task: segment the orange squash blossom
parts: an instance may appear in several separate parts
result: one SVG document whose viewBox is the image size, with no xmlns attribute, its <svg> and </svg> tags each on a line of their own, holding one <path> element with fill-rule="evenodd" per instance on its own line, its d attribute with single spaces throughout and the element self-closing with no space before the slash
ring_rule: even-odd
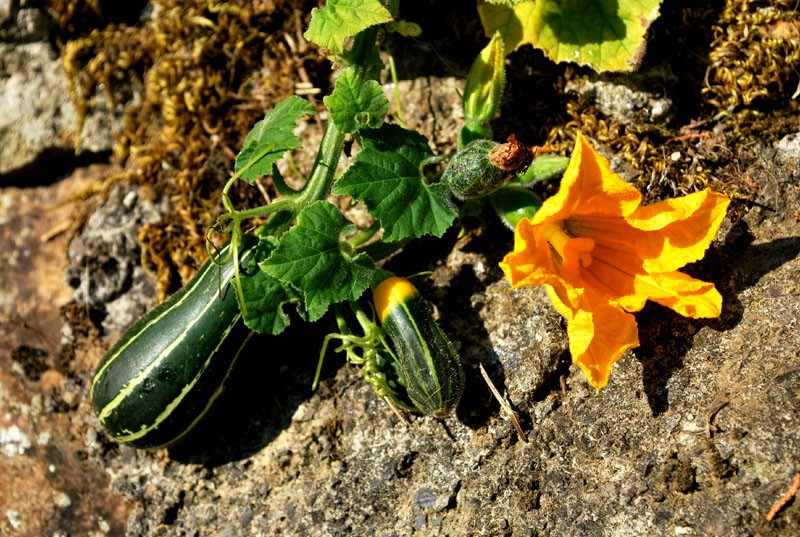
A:
<svg viewBox="0 0 800 537">
<path fill-rule="evenodd" d="M 640 192 L 611 171 L 608 160 L 597 154 L 583 135 L 579 134 L 558 194 L 546 200 L 533 218 L 521 220 L 516 228 L 514 250 L 499 264 L 513 287 L 544 285 L 555 308 L 567 320 L 570 352 L 574 363 L 582 369 L 591 384 L 598 390 L 607 384 L 613 363 L 628 349 L 638 346 L 638 329 L 632 312 L 640 311 L 649 299 L 690 318 L 712 318 L 720 315 L 722 298 L 713 284 L 695 279 L 677 270 L 685 265 L 701 259 L 720 227 L 730 200 L 708 189 L 678 198 L 642 206 Z"/>
</svg>

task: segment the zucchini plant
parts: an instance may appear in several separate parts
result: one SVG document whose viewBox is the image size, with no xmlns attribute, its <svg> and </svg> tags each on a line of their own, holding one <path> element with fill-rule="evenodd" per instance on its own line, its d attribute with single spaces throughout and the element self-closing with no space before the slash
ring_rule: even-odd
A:
<svg viewBox="0 0 800 537">
<path fill-rule="evenodd" d="M 210 260 L 186 287 L 138 321 L 109 351 L 95 373 L 90 395 L 100 422 L 115 440 L 139 447 L 159 447 L 179 441 L 202 417 L 220 393 L 250 332 L 277 335 L 290 324 L 289 307 L 304 321 L 315 321 L 332 312 L 340 330 L 324 340 L 321 357 L 330 341 L 339 340 L 349 362 L 363 366 L 365 379 L 396 409 L 443 416 L 456 409 L 465 381 L 457 353 L 433 318 L 431 308 L 408 281 L 389 274 L 377 265 L 412 239 L 427 235 L 441 237 L 459 216 L 460 200 L 477 197 L 490 202 L 503 214 L 538 206 L 528 197 L 521 203 L 507 203 L 509 196 L 497 195 L 510 183 L 523 188 L 514 178 L 530 164 L 532 153 L 513 137 L 503 145 L 480 138 L 491 134 L 488 123 L 497 108 L 503 85 L 502 60 L 470 77 L 464 100 L 469 103 L 463 139 L 472 140 L 452 161 L 441 179 L 431 179 L 420 172 L 426 163 L 438 159 L 423 134 L 386 121 L 389 103 L 377 78 L 380 72 L 379 37 L 393 28 L 409 28 L 397 22 L 398 0 L 339 0 L 314 11 L 306 37 L 325 48 L 340 68 L 332 93 L 324 98 L 328 119 L 314 164 L 302 188 L 293 191 L 283 180 L 275 163 L 302 144 L 293 132 L 299 120 L 318 111 L 310 102 L 295 96 L 278 103 L 248 134 L 221 197 L 225 211 L 209 229 L 209 253 L 213 252 L 211 231 L 230 237 L 227 246 Z M 236 208 L 228 193 L 237 180 L 251 184 L 268 175 L 280 197 L 262 207 Z M 372 222 L 359 229 L 329 200 L 332 194 L 364 203 Z M 349 136 L 360 149 L 339 178 L 333 175 Z M 362 298 L 372 288 L 379 322 L 363 311 Z M 352 310 L 364 336 L 353 335 L 346 310 Z M 249 235 L 242 232 L 246 221 L 257 218 L 261 224 Z M 489 47 L 503 46 L 495 38 Z"/>
</svg>

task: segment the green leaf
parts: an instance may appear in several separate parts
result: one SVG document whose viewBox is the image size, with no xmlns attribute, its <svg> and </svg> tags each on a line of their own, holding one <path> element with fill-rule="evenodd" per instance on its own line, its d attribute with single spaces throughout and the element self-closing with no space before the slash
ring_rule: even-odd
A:
<svg viewBox="0 0 800 537">
<path fill-rule="evenodd" d="M 439 237 L 450 227 L 457 214 L 448 187 L 440 183 L 428 185 L 421 175 L 422 163 L 434 156 L 425 137 L 414 131 L 404 129 L 396 125 L 384 124 L 380 129 L 362 131 L 362 150 L 334 186 L 333 193 L 339 195 L 349 195 L 364 202 L 372 216 L 380 221 L 384 229 L 383 240 L 394 241 L 409 237 L 418 237 L 429 234 Z"/>
<path fill-rule="evenodd" d="M 630 71 L 637 68 L 644 54 L 646 30 L 656 17 L 662 0 L 534 0 L 505 5 L 486 3 L 479 5 L 479 11 L 484 28 L 489 37 L 499 30 L 505 41 L 507 54 L 526 43 L 543 50 L 547 56 L 557 62 L 568 61 L 589 66 L 598 71 Z"/>
<path fill-rule="evenodd" d="M 360 79 L 352 69 L 346 69 L 338 76 L 333 93 L 322 100 L 329 109 L 331 118 L 337 128 L 346 133 L 355 133 L 360 127 L 376 128 L 380 127 L 389 109 L 389 103 L 378 81 Z"/>
<path fill-rule="evenodd" d="M 304 34 L 305 38 L 335 53 L 340 54 L 344 51 L 344 44 L 346 39 L 371 26 L 388 22 L 392 20 L 391 14 L 382 4 L 379 0 L 328 0 L 323 9 L 312 8 L 312 19 L 308 29 Z"/>
<path fill-rule="evenodd" d="M 363 253 L 353 256 L 346 250 L 350 247 L 339 237 L 353 227 L 332 204 L 319 200 L 301 211 L 296 225 L 284 235 L 274 252 L 260 266 L 265 273 L 284 282 L 289 283 L 302 294 L 309 320 L 315 320 L 322 316 L 331 303 L 358 299 L 369 286 L 375 269 L 373 260 Z"/>
<path fill-rule="evenodd" d="M 237 293 L 245 324 L 252 330 L 259 333 L 276 335 L 282 332 L 290 323 L 290 319 L 283 309 L 284 304 L 291 302 L 293 298 L 289 290 L 285 289 L 285 284 L 262 271 L 254 261 L 253 266 L 246 268 L 241 275 L 241 282 L 246 308 L 241 307 L 241 299 Z M 253 260 L 264 259 L 274 250 L 276 241 L 271 236 L 259 240 Z"/>
<path fill-rule="evenodd" d="M 235 173 L 239 174 L 240 178 L 252 184 L 260 176 L 271 174 L 273 164 L 288 150 L 300 147 L 301 143 L 293 133 L 298 121 L 301 117 L 315 113 L 315 108 L 307 101 L 295 95 L 278 104 L 266 114 L 264 119 L 258 122 L 246 136 L 243 148 L 237 156 L 235 163 Z"/>
</svg>

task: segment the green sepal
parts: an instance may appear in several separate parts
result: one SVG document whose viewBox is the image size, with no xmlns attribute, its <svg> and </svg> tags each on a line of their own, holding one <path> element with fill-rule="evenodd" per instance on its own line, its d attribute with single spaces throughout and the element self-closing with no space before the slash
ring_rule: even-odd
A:
<svg viewBox="0 0 800 537">
<path fill-rule="evenodd" d="M 523 218 L 532 218 L 542 205 L 542 200 L 538 195 L 524 187 L 509 185 L 491 194 L 489 198 L 492 205 L 504 224 L 513 231 L 518 223 Z"/>
<path fill-rule="evenodd" d="M 520 183 L 528 185 L 540 181 L 546 181 L 561 176 L 566 169 L 570 158 L 557 155 L 545 154 L 536 157 L 524 173 L 517 175 L 517 179 Z"/>
<path fill-rule="evenodd" d="M 470 143 L 476 140 L 482 139 L 487 140 L 491 140 L 493 135 L 490 125 L 486 122 L 481 122 L 473 120 L 467 120 L 461 128 L 459 132 L 457 145 L 460 151 Z"/>
</svg>

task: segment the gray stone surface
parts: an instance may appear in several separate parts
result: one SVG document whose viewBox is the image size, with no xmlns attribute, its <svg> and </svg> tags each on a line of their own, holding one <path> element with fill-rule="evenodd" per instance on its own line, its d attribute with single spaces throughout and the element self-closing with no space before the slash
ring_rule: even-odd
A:
<svg viewBox="0 0 800 537">
<path fill-rule="evenodd" d="M 11 1 L 5 6 L 0 6 L 0 9 L 7 9 L 7 18 L 0 31 L 0 41 L 5 42 L 23 43 L 38 42 L 48 42 L 54 24 L 50 16 L 39 7 L 32 6 L 30 2 L 17 2 Z"/>
<path fill-rule="evenodd" d="M 12 11 L 14 8 L 14 3 L 10 0 L 0 0 L 0 25 L 4 24 L 11 19 L 12 15 Z"/>
<path fill-rule="evenodd" d="M 69 147 L 76 118 L 75 111 L 70 102 L 66 79 L 56 54 L 47 43 L 32 43 L 19 45 L 0 44 L 0 57 L 3 63 L 0 75 L 0 174 L 11 172 L 30 164 L 44 152 L 50 150 L 64 150 Z"/>
<path fill-rule="evenodd" d="M 102 468 L 88 461 L 85 454 L 86 421 L 68 418 L 84 402 L 83 386 L 106 346 L 102 344 L 90 351 L 86 334 L 97 338 L 96 330 L 85 331 L 77 324 L 65 325 L 65 318 L 86 310 L 77 308 L 66 314 L 64 310 L 73 292 L 64 281 L 68 233 L 58 233 L 73 216 L 74 205 L 70 199 L 108 172 L 103 166 L 93 166 L 46 186 L 0 188 L 0 306 L 0 478 L 0 535 L 20 537 L 67 535 L 120 535 L 124 533 L 125 506 L 119 497 L 108 489 L 108 480 Z M 80 353 L 64 353 L 60 343 L 66 337 L 80 342 Z"/>
<path fill-rule="evenodd" d="M 800 133 L 794 133 L 783 138 L 775 144 L 775 148 L 779 157 L 785 160 L 797 159 L 800 158 Z"/>
<path fill-rule="evenodd" d="M 665 92 L 652 89 L 656 84 L 663 85 L 668 77 L 663 74 L 656 73 L 648 76 L 628 77 L 618 82 L 613 79 L 584 79 L 581 83 L 568 85 L 567 89 L 581 93 L 590 101 L 595 104 L 602 113 L 609 117 L 624 123 L 630 123 L 645 124 L 649 123 L 666 124 L 673 118 L 675 111 L 672 99 L 665 95 Z"/>
<path fill-rule="evenodd" d="M 108 153 L 113 147 L 113 134 L 121 129 L 122 104 L 112 105 L 104 95 L 98 94 L 89 100 L 86 117 L 81 122 L 71 95 L 61 59 L 50 43 L 51 21 L 44 12 L 36 8 L 13 10 L 9 4 L 9 17 L 14 17 L 0 33 L 0 176 L 16 172 L 56 156 L 65 156 L 77 152 Z M 0 18 L 4 13 L 0 5 Z"/>
<path fill-rule="evenodd" d="M 158 203 L 140 199 L 138 186 L 127 185 L 114 187 L 101 206 L 94 211 L 80 234 L 70 242 L 68 250 L 70 265 L 66 272 L 67 282 L 74 288 L 73 299 L 85 305 L 94 317 L 102 319 L 101 323 L 105 334 L 116 334 L 130 325 L 155 302 L 155 284 L 141 265 L 137 235 L 139 228 L 145 224 L 157 221 L 165 215 L 167 202 L 163 200 Z"/>
</svg>

